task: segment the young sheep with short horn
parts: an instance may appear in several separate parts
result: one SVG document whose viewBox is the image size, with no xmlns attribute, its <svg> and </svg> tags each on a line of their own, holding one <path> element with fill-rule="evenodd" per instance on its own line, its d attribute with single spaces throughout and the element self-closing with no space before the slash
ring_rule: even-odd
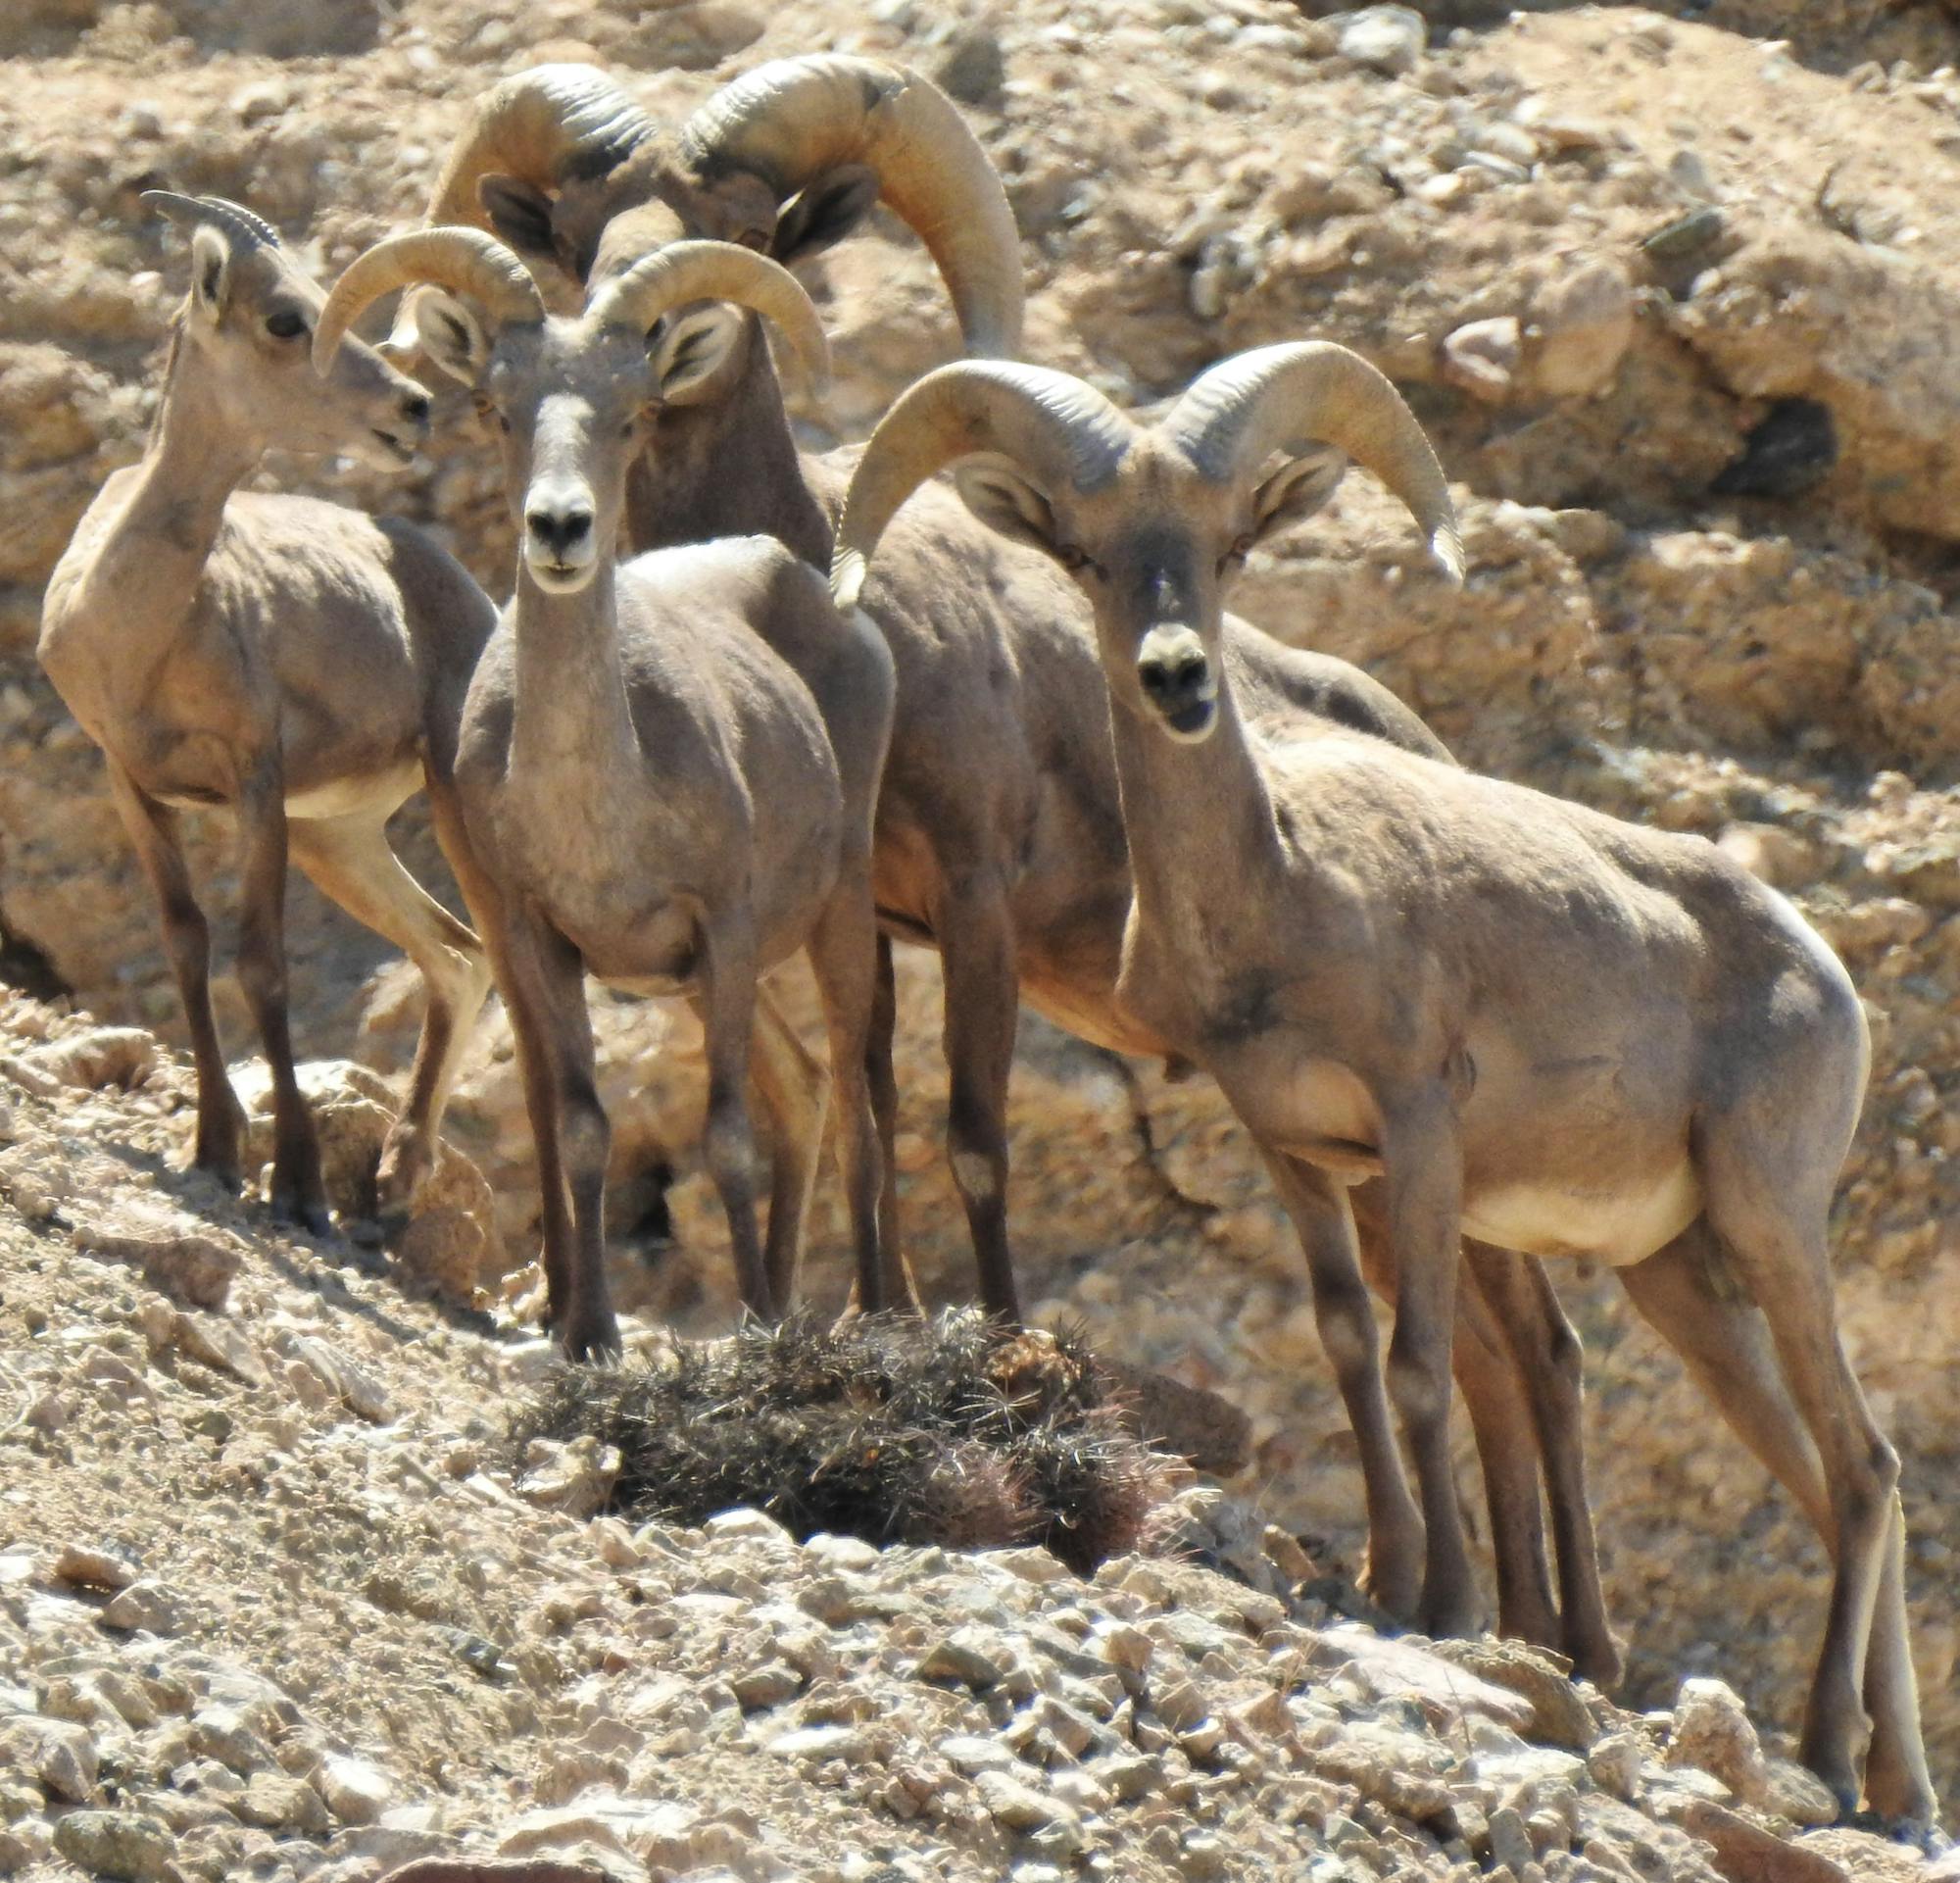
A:
<svg viewBox="0 0 1960 1883">
<path fill-rule="evenodd" d="M 268 449 L 359 453 L 392 469 L 408 463 L 428 429 L 429 397 L 364 344 L 348 346 L 327 378 L 312 372 L 308 345 L 324 296 L 257 216 L 221 199 L 150 192 L 145 200 L 190 232 L 192 287 L 176 322 L 161 412 L 141 463 L 112 474 L 80 522 L 48 586 L 38 652 L 45 671 L 106 758 L 113 796 L 158 903 L 193 1046 L 199 1087 L 195 1164 L 237 1185 L 244 1118 L 227 1077 L 209 996 L 209 934 L 190 880 L 176 822 L 183 808 L 222 805 L 236 814 L 243 857 L 239 973 L 272 1074 L 276 1122 L 271 1197 L 274 1212 L 323 1233 L 329 1225 L 318 1140 L 295 1075 L 287 1011 L 283 912 L 288 853 L 324 893 L 417 963 L 429 994 L 408 1103 L 384 1149 L 379 1178 L 383 1208 L 405 1207 L 432 1163 L 443 1105 L 490 976 L 478 940 L 408 876 L 385 837 L 386 820 L 420 782 L 431 733 L 491 630 L 496 611 L 459 564 L 417 529 L 315 499 L 238 490 Z"/>
<path fill-rule="evenodd" d="M 458 729 L 452 774 L 431 786 L 438 812 L 466 835 L 465 893 L 485 936 L 516 1032 L 542 1176 L 547 1274 L 553 1325 L 575 1358 L 617 1347 L 604 1268 L 604 1181 L 610 1131 L 596 1086 L 582 973 L 640 992 L 691 994 L 703 1015 L 710 1070 L 706 1156 L 727 1216 L 743 1302 L 764 1315 L 781 1304 L 755 1226 L 756 1150 L 744 1093 L 759 977 L 799 948 L 808 956 L 823 1003 L 861 1304 L 875 1310 L 888 1288 L 877 1229 L 883 1169 L 865 1071 L 875 973 L 870 827 L 890 727 L 893 669 L 881 637 L 859 618 L 839 618 L 817 573 L 772 539 L 731 539 L 616 562 L 613 552 L 628 471 L 659 412 L 713 368 L 724 302 L 770 317 L 819 375 L 828 358 L 817 315 L 791 275 L 751 251 L 710 241 L 676 245 L 641 261 L 601 287 L 579 317 L 552 319 L 517 256 L 477 229 L 442 228 L 392 238 L 361 256 L 332 291 L 315 345 L 324 371 L 356 314 L 383 293 L 414 282 L 436 286 L 419 307 L 421 340 L 466 384 L 501 436 L 507 491 L 521 542 L 516 594 L 475 671 Z"/>
</svg>

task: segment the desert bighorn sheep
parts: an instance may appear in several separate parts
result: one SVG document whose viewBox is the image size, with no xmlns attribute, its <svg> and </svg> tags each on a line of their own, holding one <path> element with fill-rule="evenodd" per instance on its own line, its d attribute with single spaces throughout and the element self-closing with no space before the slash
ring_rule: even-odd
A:
<svg viewBox="0 0 1960 1883">
<path fill-rule="evenodd" d="M 876 975 L 871 828 L 893 708 L 892 659 L 871 623 L 833 612 L 820 574 L 769 538 L 727 540 L 614 562 L 627 471 L 657 415 L 723 363 L 730 302 L 773 319 L 816 377 L 828 365 L 816 311 L 787 272 L 748 250 L 710 241 L 673 245 L 608 281 L 579 318 L 552 320 L 519 259 L 477 229 L 442 228 L 390 238 L 359 257 L 336 285 L 318 323 L 315 355 L 328 372 L 353 319 L 378 296 L 415 281 L 444 290 L 421 300 L 423 340 L 501 429 L 507 489 L 522 540 L 516 592 L 474 673 L 448 767 L 430 784 L 439 817 L 464 828 L 463 889 L 484 932 L 517 1034 L 543 1182 L 547 1274 L 554 1320 L 569 1352 L 580 1357 L 617 1346 L 605 1279 L 603 1207 L 609 1126 L 596 1090 L 581 970 L 639 992 L 692 992 L 704 1015 L 709 1071 L 706 1156 L 728 1218 L 743 1301 L 764 1314 L 774 1303 L 755 1221 L 754 1144 L 743 1093 L 759 976 L 800 947 L 808 952 L 824 1008 L 861 1305 L 875 1310 L 886 1289 L 877 1231 L 883 1169 L 866 1067 Z"/>
<path fill-rule="evenodd" d="M 1459 577 L 1463 564 L 1447 488 L 1429 443 L 1387 378 L 1344 347 L 1312 343 L 1265 347 L 1209 369 L 1154 425 L 1141 427 L 1078 379 L 1040 369 L 971 362 L 939 369 L 900 398 L 859 461 L 839 527 L 832 589 L 851 607 L 878 539 L 911 490 L 949 465 L 977 514 L 1069 569 L 1094 611 L 1137 890 L 1123 940 L 1122 1003 L 1212 1075 L 1293 1191 L 1312 1262 L 1351 1282 L 1355 1259 L 1346 1186 L 1382 1174 L 1398 1297 L 1387 1379 L 1417 1462 L 1428 1547 L 1422 1615 L 1434 1630 L 1463 1626 L 1471 1593 L 1447 1454 L 1450 1314 L 1463 1230 L 1541 1256 L 1586 1255 L 1628 1269 L 1664 1250 L 1677 1267 L 1717 1263 L 1764 1315 L 1716 1398 L 1817 1518 L 1834 1557 L 1834 1593 L 1801 1738 L 1804 1759 L 1851 1809 L 1869 1733 L 1868 1796 L 1880 1810 L 1932 1816 L 1906 1623 L 1897 1457 L 1870 1412 L 1838 1334 L 1829 1268 L 1828 1206 L 1856 1123 L 1870 1058 L 1864 1013 L 1844 968 L 1788 903 L 1705 841 L 1649 830 L 1330 727 L 1252 728 L 1222 632 L 1221 589 L 1253 541 L 1324 500 L 1351 456 L 1410 508 L 1440 563 Z M 1637 1284 L 1666 1320 L 1692 1322 L 1693 1306 Z M 1684 1344 L 1705 1377 L 1712 1354 L 1691 1332 Z"/>
<path fill-rule="evenodd" d="M 191 231 L 191 293 L 174 325 L 162 405 L 142 462 L 112 474 L 83 518 L 48 585 L 38 651 L 42 666 L 82 727 L 104 751 L 114 799 L 156 898 L 192 1042 L 199 1086 L 195 1164 L 238 1184 L 243 1117 L 227 1077 L 209 997 L 209 939 L 175 829 L 181 808 L 228 805 L 238 816 L 243 873 L 239 973 L 272 1072 L 275 1112 L 272 1209 L 319 1233 L 329 1227 L 317 1134 L 295 1075 L 288 1024 L 283 916 L 287 852 L 326 895 L 416 961 L 428 992 L 408 1105 L 383 1153 L 382 1201 L 404 1205 L 431 1163 L 448 1086 L 490 979 L 478 940 L 409 877 L 386 839 L 385 821 L 421 781 L 428 727 L 442 676 L 467 671 L 495 621 L 495 609 L 459 564 L 417 529 L 317 499 L 238 491 L 266 450 L 356 451 L 393 469 L 408 463 L 428 429 L 429 396 L 364 345 L 346 350 L 329 378 L 313 373 L 307 346 L 324 295 L 258 217 L 222 199 L 149 191 L 144 200 Z"/>
<path fill-rule="evenodd" d="M 1005 1100 L 1019 991 L 1070 1031 L 1113 1050 L 1157 1056 L 1164 1044 L 1117 1006 L 1114 989 L 1130 878 L 1101 681 L 1081 598 L 1045 561 L 998 542 L 947 493 L 931 493 L 907 519 L 864 603 L 898 663 L 898 711 L 878 814 L 875 887 L 886 932 L 940 948 L 945 963 L 951 1148 L 991 1312 L 1020 1317 L 1005 1219 Z M 952 104 L 918 74 L 875 60 L 823 55 L 773 62 L 724 88 L 668 137 L 606 75 L 584 66 L 545 66 L 502 81 L 480 103 L 443 167 L 430 220 L 490 222 L 545 273 L 604 274 L 638 251 L 690 234 L 731 238 L 794 263 L 846 234 L 881 194 L 923 237 L 947 281 L 969 353 L 1011 354 L 1021 329 L 1021 265 L 1012 218 L 992 166 Z M 1584 1671 L 1610 1682 L 1618 1662 L 1603 1614 L 1582 1477 L 1577 1340 L 1533 1264 L 1475 1250 L 1460 1364 L 1490 1489 L 1505 1626 L 1572 1654 Z M 732 315 L 716 368 L 654 415 L 628 485 L 626 529 L 638 549 L 760 530 L 827 568 L 833 521 L 856 454 L 800 455 L 757 323 Z M 1418 718 L 1349 664 L 1285 647 L 1240 621 L 1227 620 L 1228 645 L 1246 690 L 1282 717 L 1310 712 L 1446 758 Z M 1421 1525 L 1404 1482 L 1397 1501 L 1379 1477 L 1370 1568 L 1377 1594 L 1402 1613 L 1415 1606 Z M 878 1044 L 871 1068 L 884 1132 L 894 1117 L 890 942 L 881 938 Z M 1559 1554 L 1564 1619 L 1551 1612 L 1531 1448 L 1543 1449 Z M 409 308 L 395 329 L 406 345 L 418 323 Z M 1372 1378 L 1373 1360 L 1355 1354 L 1349 1372 Z"/>
</svg>

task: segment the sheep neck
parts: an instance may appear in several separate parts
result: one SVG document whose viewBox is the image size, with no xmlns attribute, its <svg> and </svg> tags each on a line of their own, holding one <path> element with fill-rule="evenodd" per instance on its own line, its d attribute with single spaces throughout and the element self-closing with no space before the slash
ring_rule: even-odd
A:
<svg viewBox="0 0 1960 1883">
<path fill-rule="evenodd" d="M 619 646 L 614 563 L 608 559 L 584 587 L 569 596 L 543 590 L 520 561 L 514 610 L 515 674 L 512 735 L 512 776 L 535 783 L 568 813 L 576 813 L 589 795 L 595 810 L 608 798 L 619 768 L 639 763 Z M 590 795 L 579 789 L 588 779 L 595 786 Z"/>
<path fill-rule="evenodd" d="M 173 344 L 160 414 L 144 456 L 135 469 L 122 503 L 97 554 L 89 585 L 114 596 L 124 642 L 147 626 L 172 635 L 192 602 L 223 526 L 227 500 L 253 470 L 264 452 L 261 440 L 241 434 L 200 364 L 195 347 L 180 332 Z"/>
<path fill-rule="evenodd" d="M 1111 700 L 1110 712 L 1119 792 L 1135 885 L 1134 923 L 1160 941 L 1186 969 L 1202 970 L 1232 956 L 1231 939 L 1243 933 L 1250 916 L 1250 884 L 1279 862 L 1280 842 L 1268 785 L 1228 680 L 1221 673 L 1215 729 L 1201 744 L 1179 743 Z"/>
<path fill-rule="evenodd" d="M 751 317 L 736 383 L 726 398 L 664 410 L 650 447 L 635 462 L 629 474 L 626 505 L 627 532 L 636 551 L 710 540 L 728 535 L 758 533 L 772 536 L 813 567 L 827 570 L 831 546 L 831 524 L 808 485 L 776 375 L 756 318 Z"/>
</svg>

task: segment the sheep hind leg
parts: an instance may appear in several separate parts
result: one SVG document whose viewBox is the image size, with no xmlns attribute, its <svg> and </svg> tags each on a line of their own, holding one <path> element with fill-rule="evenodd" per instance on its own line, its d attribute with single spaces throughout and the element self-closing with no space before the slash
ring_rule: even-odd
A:
<svg viewBox="0 0 1960 1883">
<path fill-rule="evenodd" d="M 708 1096 L 704 1137 L 705 1157 L 728 1225 L 739 1296 L 745 1308 L 763 1320 L 774 1320 L 776 1312 L 756 1221 L 758 1153 L 747 1104 L 747 1073 L 751 1063 L 758 982 L 755 943 L 747 913 L 704 922 L 702 932 L 702 987 L 694 1002 L 704 1027 L 708 1072 Z"/>
<path fill-rule="evenodd" d="M 1706 1222 L 1700 1220 L 1663 1250 L 1618 1274 L 1637 1311 L 1675 1351 L 1748 1451 L 1779 1480 L 1838 1559 L 1837 1520 L 1823 1459 L 1788 1387 L 1768 1320 L 1759 1307 L 1723 1284 L 1728 1259 Z M 1932 1788 L 1921 1744 L 1917 1691 L 1911 1660 L 1904 1596 L 1902 1524 L 1889 1522 L 1861 1696 L 1873 1725 L 1865 1787 L 1875 1808 L 1893 1816 L 1926 1819 L 1932 1811 Z"/>
<path fill-rule="evenodd" d="M 193 1164 L 235 1192 L 241 1186 L 244 1115 L 229 1080 L 210 998 L 210 949 L 208 924 L 194 894 L 181 844 L 176 814 L 144 793 L 113 758 L 107 762 L 112 798 L 137 855 L 138 862 L 156 899 L 165 947 L 178 989 L 191 1041 L 197 1087 L 197 1121 Z"/>
<path fill-rule="evenodd" d="M 975 1252 L 982 1307 L 988 1315 L 1013 1326 L 1022 1322 L 1022 1313 L 1007 1231 L 1006 1193 L 1008 1174 L 1006 1106 L 1018 1010 L 1018 989 L 1010 914 L 1004 888 L 993 871 L 976 871 L 948 892 L 932 922 L 942 950 L 944 974 L 945 1051 L 950 1076 L 948 1137 L 953 1172 L 965 1209 Z"/>
<path fill-rule="evenodd" d="M 873 1007 L 866 1046 L 866 1075 L 878 1135 L 884 1179 L 880 1199 L 880 1245 L 885 1261 L 904 1272 L 906 1297 L 918 1301 L 915 1279 L 904 1252 L 898 1206 L 896 1149 L 899 1098 L 894 1063 L 897 1009 L 895 968 L 891 937 L 882 933 L 877 936 Z"/>
<path fill-rule="evenodd" d="M 856 1260 L 858 1302 L 866 1313 L 895 1307 L 918 1308 L 908 1272 L 897 1262 L 897 1251 L 883 1248 L 881 1234 L 883 1190 L 889 1182 L 873 1105 L 868 1057 L 878 1014 L 878 940 L 866 860 L 846 870 L 815 924 L 807 948 L 825 1010 L 839 1145 Z"/>
<path fill-rule="evenodd" d="M 358 920 L 399 948 L 415 963 L 425 984 L 426 1008 L 412 1068 L 408 1101 L 383 1142 L 376 1177 L 377 1205 L 384 1214 L 404 1213 L 434 1165 L 443 1112 L 491 982 L 488 956 L 476 935 L 442 907 L 406 870 L 387 840 L 384 820 L 371 816 L 291 821 L 288 834 L 293 859 L 317 887 Z"/>
<path fill-rule="evenodd" d="M 762 1110 L 769 1121 L 771 1145 L 771 1188 L 763 1256 L 772 1300 L 780 1312 L 787 1310 L 798 1292 L 808 1214 L 819 1169 L 830 1088 L 823 1069 L 797 1034 L 766 983 L 759 989 L 750 1068 Z"/>
</svg>

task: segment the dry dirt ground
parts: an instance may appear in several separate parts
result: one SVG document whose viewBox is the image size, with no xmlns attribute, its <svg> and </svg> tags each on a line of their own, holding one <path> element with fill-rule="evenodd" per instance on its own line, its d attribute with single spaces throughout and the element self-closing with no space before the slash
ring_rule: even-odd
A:
<svg viewBox="0 0 1960 1883">
<path fill-rule="evenodd" d="M 1427 44 L 1363 48 L 1342 11 L 1264 0 L 972 6 L 416 0 L 305 6 L 10 0 L 0 29 L 0 910 L 11 975 L 175 1040 L 174 997 L 93 755 L 32 663 L 40 584 L 100 477 L 137 453 L 183 258 L 136 194 L 158 181 L 244 198 L 330 271 L 415 211 L 471 94 L 538 57 L 596 57 L 669 115 L 761 58 L 828 45 L 906 57 L 953 84 L 1008 183 L 1033 287 L 1029 352 L 1145 404 L 1239 347 L 1314 333 L 1360 347 L 1396 374 L 1440 444 L 1464 512 L 1472 576 L 1459 596 L 1429 583 L 1391 506 L 1356 481 L 1322 520 L 1254 560 L 1238 602 L 1272 630 L 1359 660 L 1420 709 L 1466 762 L 1732 846 L 1793 897 L 1844 957 L 1869 1003 L 1878 1052 L 1864 1123 L 1836 1216 L 1840 1302 L 1854 1359 L 1903 1455 L 1916 1645 L 1937 1782 L 1960 1807 L 1960 1623 L 1951 1594 L 1960 1536 L 1960 823 L 1954 800 L 1960 381 L 1960 18 L 1945 6 L 1862 0 L 1431 10 Z M 1227 1391 L 1254 1416 L 1256 1457 L 1235 1491 L 1344 1568 L 1358 1556 L 1358 1480 L 1290 1240 L 1243 1141 L 1208 1091 L 1097 1054 L 1027 1020 L 1013 1097 L 1014 1230 L 1030 1297 L 1117 1354 Z M 1589 1442 L 1608 1596 L 1630 1648 L 1627 1705 L 1670 1705 L 1684 1675 L 1719 1674 L 1775 1732 L 1790 1728 L 1822 1611 L 1824 1558 L 1788 1502 L 1717 1425 L 1606 1276 L 1571 1265 L 1557 1279 L 1588 1342 Z M 689 1333 L 726 1327 L 732 1296 L 698 1157 L 688 1021 L 622 1005 L 603 1013 L 622 1288 Z M 900 384 L 952 351 L 952 322 L 917 246 L 887 226 L 807 272 L 833 328 L 841 379 L 824 437 L 861 435 Z M 294 885 L 295 1014 L 308 1051 L 403 1068 L 414 988 L 372 941 Z M 341 466 L 273 464 L 267 477 L 436 522 L 495 591 L 510 568 L 501 495 L 464 401 L 443 394 L 432 470 L 395 482 Z M 528 1254 L 527 1147 L 504 1030 L 489 1024 L 459 1101 L 452 1134 L 495 1189 L 460 1188 L 428 1264 Z M 964 1229 L 937 1150 L 943 1093 L 932 963 L 904 961 L 902 1169 L 916 1257 L 943 1298 L 965 1287 Z M 16 1537 L 37 1544 L 56 1486 L 96 1530 L 176 1524 L 169 1478 L 209 1475 L 160 1425 L 148 1458 L 20 1470 Z M 347 1679 L 360 1707 L 403 1706 L 432 1786 L 484 1787 L 514 1724 L 442 1702 L 443 1683 L 361 1666 L 323 1636 L 321 1682 Z M 194 1537 L 247 1645 L 281 1546 L 242 1482 Z M 169 1189 L 184 1119 L 139 1080 L 147 1163 L 76 1140 L 81 1197 L 101 1157 Z M 48 1291 L 41 1329 L 9 1322 L 20 1353 L 84 1375 L 93 1342 L 75 1296 Z M 450 1327 L 426 1363 L 494 1407 L 506 1351 Z M 314 1312 L 318 1252 L 287 1250 L 251 1212 L 225 1219 L 255 1264 L 287 1264 L 294 1314 Z M 349 1328 L 439 1326 L 368 1282 Z M 834 1223 L 822 1224 L 809 1274 L 820 1299 L 841 1291 Z M 415 1371 L 377 1350 L 398 1403 L 423 1403 Z M 228 907 L 220 829 L 199 855 Z M 224 985 L 226 1037 L 245 1049 L 242 1002 Z M 409 854 L 436 872 L 410 815 Z"/>
</svg>

